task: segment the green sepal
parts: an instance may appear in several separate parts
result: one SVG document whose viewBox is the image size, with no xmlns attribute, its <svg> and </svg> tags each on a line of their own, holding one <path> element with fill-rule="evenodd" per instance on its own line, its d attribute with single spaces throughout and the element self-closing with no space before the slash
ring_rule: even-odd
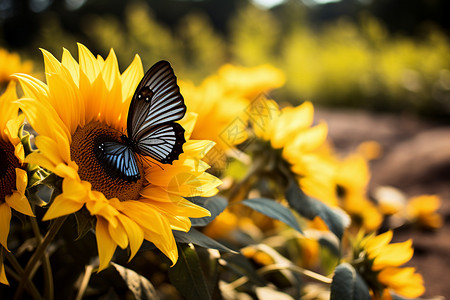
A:
<svg viewBox="0 0 450 300">
<path fill-rule="evenodd" d="M 26 156 L 35 151 L 36 151 L 32 146 L 31 137 L 30 133 L 24 129 L 25 124 L 22 124 L 19 129 L 18 136 L 24 148 L 25 156 Z"/>
<path fill-rule="evenodd" d="M 82 238 L 93 228 L 95 228 L 95 218 L 91 215 L 87 209 L 83 208 L 74 213 L 77 224 L 77 236 L 76 240 L 78 240 Z"/>
</svg>

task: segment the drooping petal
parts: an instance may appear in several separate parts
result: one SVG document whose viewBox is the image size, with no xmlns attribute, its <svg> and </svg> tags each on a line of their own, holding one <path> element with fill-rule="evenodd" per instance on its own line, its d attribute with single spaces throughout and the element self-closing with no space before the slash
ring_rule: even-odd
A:
<svg viewBox="0 0 450 300">
<path fill-rule="evenodd" d="M 4 266 L 2 261 L 0 261 L 0 283 L 7 285 L 9 285 L 9 283 L 6 277 Z"/>
<path fill-rule="evenodd" d="M 83 207 L 84 203 L 83 203 L 79 201 L 73 201 L 69 199 L 65 199 L 64 194 L 61 194 L 56 197 L 55 198 L 52 204 L 48 209 L 43 218 L 44 221 L 46 221 L 57 218 L 61 216 L 67 215 L 75 212 L 79 210 Z"/>
<path fill-rule="evenodd" d="M 108 227 L 108 222 L 101 217 L 97 217 L 96 234 L 97 244 L 99 256 L 99 271 L 105 269 L 109 264 L 117 246 L 117 245 L 114 241 L 109 234 Z"/>
<path fill-rule="evenodd" d="M 131 252 L 129 260 L 130 260 L 135 256 L 143 242 L 144 238 L 144 233 L 141 227 L 136 224 L 133 220 L 128 217 L 121 214 L 117 216 L 119 217 L 118 218 L 122 224 L 125 229 L 126 230 L 129 241 L 130 248 Z"/>
<path fill-rule="evenodd" d="M 25 190 L 28 182 L 27 175 L 27 171 L 17 168 L 16 169 L 16 182 L 17 190 L 12 193 L 11 195 L 7 195 L 5 198 L 6 203 L 12 208 L 21 213 L 30 216 L 35 216 L 32 210 L 29 202 L 25 194 Z"/>
<path fill-rule="evenodd" d="M 7 239 L 9 234 L 10 226 L 11 214 L 11 210 L 8 204 L 7 203 L 3 203 L 1 204 L 0 205 L 0 243 L 4 248 L 8 250 L 7 243 Z"/>
<path fill-rule="evenodd" d="M 426 291 L 423 284 L 423 280 L 422 275 L 415 273 L 415 268 L 409 267 L 407 268 L 386 268 L 381 271 L 378 275 L 378 280 L 400 295 L 410 298 L 415 298 L 420 296 Z"/>
<path fill-rule="evenodd" d="M 121 222 L 117 222 L 117 226 L 113 227 L 111 223 L 108 223 L 108 228 L 109 234 L 112 239 L 117 245 L 123 249 L 125 249 L 128 245 L 128 238 L 127 233 Z"/>
<path fill-rule="evenodd" d="M 413 255 L 414 251 L 412 247 L 412 240 L 409 240 L 402 243 L 397 243 L 386 245 L 381 253 L 380 253 L 375 257 L 372 269 L 375 270 L 379 270 L 385 267 L 395 267 L 403 265 L 411 259 Z"/>
</svg>

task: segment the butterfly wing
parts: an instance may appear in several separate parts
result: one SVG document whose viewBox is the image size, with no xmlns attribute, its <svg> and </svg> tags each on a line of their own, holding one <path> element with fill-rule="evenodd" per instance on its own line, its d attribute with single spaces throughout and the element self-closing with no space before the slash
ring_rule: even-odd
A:
<svg viewBox="0 0 450 300">
<path fill-rule="evenodd" d="M 113 176 L 121 178 L 128 181 L 135 181 L 140 179 L 140 174 L 135 155 L 130 147 L 126 145 L 120 143 L 114 142 L 104 142 L 99 146 L 98 153 L 98 158 L 102 161 L 103 165 Z"/>
<path fill-rule="evenodd" d="M 170 65 L 167 61 L 160 61 L 149 69 L 139 84 L 131 101 L 127 119 L 127 132 L 128 136 L 136 146 L 136 152 L 144 155 L 148 155 L 163 163 L 170 163 L 182 153 L 182 144 L 185 142 L 184 137 L 184 129 L 175 122 L 181 119 L 186 114 L 186 107 L 178 86 L 176 77 Z"/>
<path fill-rule="evenodd" d="M 183 127 L 177 123 L 170 123 L 150 127 L 145 131 L 143 132 L 142 137 L 136 144 L 136 152 L 142 155 L 149 156 L 165 164 L 168 163 L 172 163 L 183 151 L 182 147 L 185 142 Z"/>
</svg>

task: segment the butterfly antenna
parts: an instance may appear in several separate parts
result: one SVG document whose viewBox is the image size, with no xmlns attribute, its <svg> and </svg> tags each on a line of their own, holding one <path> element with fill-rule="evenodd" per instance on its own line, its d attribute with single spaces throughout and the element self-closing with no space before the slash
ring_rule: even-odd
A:
<svg viewBox="0 0 450 300">
<path fill-rule="evenodd" d="M 151 160 L 148 156 L 138 155 L 137 155 L 139 160 L 142 164 L 143 162 L 144 161 L 151 166 L 154 164 L 158 166 L 161 170 L 165 170 L 164 169 L 157 161 Z"/>
</svg>

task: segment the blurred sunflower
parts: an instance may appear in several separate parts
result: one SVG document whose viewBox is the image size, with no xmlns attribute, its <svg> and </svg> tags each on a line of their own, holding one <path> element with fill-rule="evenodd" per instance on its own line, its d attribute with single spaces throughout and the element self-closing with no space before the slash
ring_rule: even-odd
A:
<svg viewBox="0 0 450 300">
<path fill-rule="evenodd" d="M 5 86 L 11 79 L 11 75 L 18 72 L 23 73 L 31 73 L 33 65 L 31 61 L 23 61 L 22 63 L 20 56 L 16 53 L 11 53 L 4 49 L 0 49 L 0 66 L 1 64 L 0 73 L 0 86 Z"/>
<path fill-rule="evenodd" d="M 18 117 L 19 108 L 18 104 L 12 101 L 17 100 L 16 89 L 16 83 L 12 81 L 9 84 L 4 94 L 0 96 L 0 195 L 0 242 L 2 247 L 8 252 L 7 240 L 10 229 L 11 212 L 11 208 L 26 215 L 34 216 L 30 205 L 25 195 L 25 191 L 28 182 L 27 173 L 24 169 L 24 149 L 19 138 L 19 131 L 23 122 L 23 115 Z M 9 284 L 6 278 L 2 260 L 0 260 L 0 282 L 4 284 Z"/>
<path fill-rule="evenodd" d="M 219 168 L 224 166 L 223 161 L 226 155 L 226 151 L 236 145 L 243 142 L 247 137 L 246 127 L 248 118 L 247 109 L 252 101 L 260 94 L 268 92 L 283 85 L 285 81 L 283 73 L 279 70 L 269 65 L 263 65 L 258 67 L 250 68 L 239 67 L 226 64 L 219 69 L 217 73 L 205 79 L 199 86 L 195 86 L 192 82 L 180 82 L 180 88 L 182 93 L 185 97 L 188 110 L 198 113 L 198 119 L 196 127 L 192 134 L 193 138 L 200 139 L 206 139 L 214 141 L 216 145 L 212 151 L 210 151 L 206 157 L 208 163 L 217 165 Z"/>
<path fill-rule="evenodd" d="M 271 173 L 276 169 L 285 176 L 294 175 L 303 191 L 308 195 L 316 198 L 332 206 L 337 206 L 337 201 L 334 182 L 335 166 L 324 154 L 323 150 L 326 140 L 328 129 L 326 123 L 321 122 L 313 127 L 314 108 L 311 102 L 306 102 L 296 107 L 286 107 L 280 110 L 274 101 L 262 99 L 253 105 L 251 116 L 251 124 L 255 134 L 259 141 L 251 145 L 257 152 L 255 157 L 267 173 Z"/>
<path fill-rule="evenodd" d="M 344 210 L 352 216 L 359 228 L 360 224 L 367 231 L 376 231 L 382 223 L 383 217 L 377 207 L 367 196 L 367 188 L 370 178 L 370 174 L 368 162 L 360 153 L 353 153 L 343 159 L 336 159 L 337 168 L 335 181 L 337 186 L 336 190 L 340 205 Z"/>
<path fill-rule="evenodd" d="M 136 87 L 143 75 L 142 63 L 138 55 L 124 72 L 120 74 L 115 53 L 112 49 L 107 58 L 95 57 L 85 46 L 78 44 L 79 62 L 64 48 L 61 63 L 51 54 L 43 49 L 47 85 L 28 75 L 21 74 L 17 75 L 26 96 L 19 101 L 21 108 L 32 126 L 39 133 L 35 143 L 41 152 L 28 155 L 25 161 L 42 166 L 62 178 L 62 193 L 55 198 L 44 217 L 48 220 L 76 212 L 85 206 L 92 216 L 96 216 L 96 234 L 101 270 L 107 266 L 117 247 L 130 248 L 132 257 L 136 254 L 144 239 L 154 243 L 174 264 L 179 257 L 172 230 L 188 231 L 191 225 L 189 217 L 201 217 L 210 215 L 209 211 L 183 198 L 189 196 L 211 196 L 216 193 L 220 180 L 204 172 L 209 166 L 201 160 L 210 141 L 189 140 L 196 120 L 194 114 L 187 114 L 180 123 L 185 129 L 186 142 L 183 146 L 183 153 L 170 165 L 155 168 L 156 162 L 150 160 L 138 160 L 140 179 L 129 181 L 110 175 L 95 154 L 94 149 L 99 146 L 99 140 L 119 141 L 126 124 L 128 108 Z"/>
<path fill-rule="evenodd" d="M 354 248 L 355 257 L 353 264 L 366 281 L 372 290 L 374 299 L 378 299 L 389 294 L 388 291 L 392 291 L 402 296 L 412 298 L 418 297 L 423 294 L 425 290 L 422 276 L 415 272 L 415 268 L 411 267 L 399 267 L 411 259 L 413 255 L 412 241 L 410 240 L 400 243 L 389 244 L 393 236 L 392 230 L 379 235 L 371 234 L 361 239 Z"/>
<path fill-rule="evenodd" d="M 436 195 L 423 195 L 410 198 L 406 206 L 406 217 L 409 221 L 417 224 L 425 228 L 432 229 L 437 229 L 442 227 L 443 223 L 442 216 L 437 213 L 437 211 L 441 204 L 441 199 Z"/>
</svg>

